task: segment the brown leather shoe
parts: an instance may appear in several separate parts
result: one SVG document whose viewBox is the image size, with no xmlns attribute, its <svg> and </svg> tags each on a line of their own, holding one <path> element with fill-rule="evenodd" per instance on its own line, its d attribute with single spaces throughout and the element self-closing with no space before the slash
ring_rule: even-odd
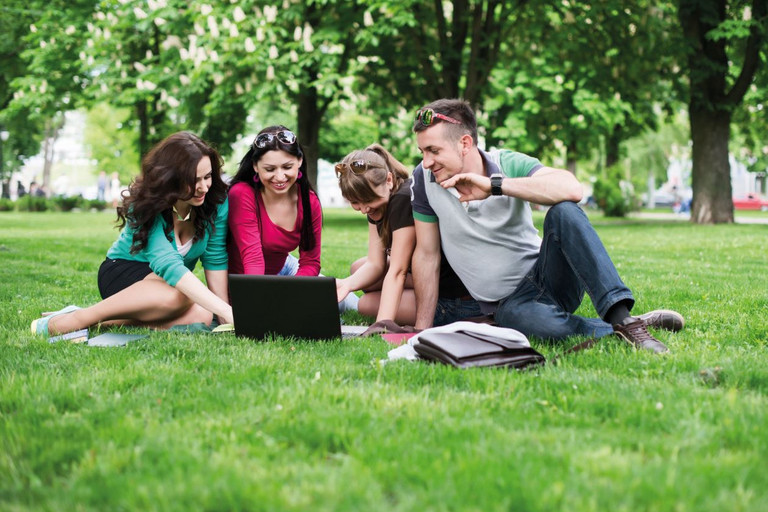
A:
<svg viewBox="0 0 768 512">
<path fill-rule="evenodd" d="M 652 351 L 656 353 L 662 353 L 670 351 L 665 345 L 651 335 L 648 331 L 645 321 L 637 317 L 627 317 L 622 323 L 613 325 L 615 334 L 636 348 L 640 348 Z"/>
<path fill-rule="evenodd" d="M 656 328 L 665 329 L 673 332 L 677 332 L 683 329 L 685 323 L 682 315 L 674 310 L 655 310 L 636 317 L 642 319 L 648 327 L 652 327 Z"/>
</svg>

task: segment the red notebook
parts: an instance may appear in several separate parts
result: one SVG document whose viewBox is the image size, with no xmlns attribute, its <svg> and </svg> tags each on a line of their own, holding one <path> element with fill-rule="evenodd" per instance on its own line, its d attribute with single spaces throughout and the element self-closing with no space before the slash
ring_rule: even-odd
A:
<svg viewBox="0 0 768 512">
<path fill-rule="evenodd" d="M 386 341 L 392 344 L 396 345 L 400 345 L 404 343 L 409 339 L 418 333 L 413 332 L 411 333 L 389 333 L 381 334 L 381 337 Z"/>
</svg>

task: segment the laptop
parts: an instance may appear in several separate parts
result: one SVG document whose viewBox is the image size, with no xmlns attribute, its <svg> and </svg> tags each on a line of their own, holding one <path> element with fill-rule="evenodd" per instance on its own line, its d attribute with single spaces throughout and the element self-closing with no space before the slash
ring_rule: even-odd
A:
<svg viewBox="0 0 768 512">
<path fill-rule="evenodd" d="M 236 336 L 261 340 L 269 336 L 277 336 L 324 340 L 330 340 L 358 336 L 367 329 L 367 326 L 341 326 L 336 291 L 335 278 L 323 276 L 297 276 L 247 275 L 229 274 L 229 290 L 234 319 L 235 332 Z"/>
</svg>

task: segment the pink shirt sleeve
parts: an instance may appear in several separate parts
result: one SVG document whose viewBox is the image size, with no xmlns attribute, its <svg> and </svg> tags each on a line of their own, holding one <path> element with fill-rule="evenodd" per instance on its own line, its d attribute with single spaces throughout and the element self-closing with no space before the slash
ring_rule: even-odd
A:
<svg viewBox="0 0 768 512">
<path fill-rule="evenodd" d="M 228 223 L 230 235 L 229 251 L 230 273 L 257 274 L 265 274 L 265 264 L 260 231 L 258 207 L 253 189 L 245 183 L 240 182 L 234 185 L 229 191 L 229 214 Z"/>
<path fill-rule="evenodd" d="M 322 208 L 318 198 L 314 192 L 310 192 L 310 202 L 312 210 L 312 222 L 315 239 L 315 245 L 313 249 L 309 251 L 299 251 L 299 267 L 297 273 L 300 276 L 317 276 L 320 272 L 321 242 L 322 220 Z"/>
</svg>

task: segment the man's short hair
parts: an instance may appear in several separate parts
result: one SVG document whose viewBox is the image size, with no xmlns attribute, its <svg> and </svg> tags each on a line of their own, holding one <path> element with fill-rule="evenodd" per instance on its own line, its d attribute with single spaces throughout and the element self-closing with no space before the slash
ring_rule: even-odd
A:
<svg viewBox="0 0 768 512">
<path fill-rule="evenodd" d="M 463 135 L 468 134 L 472 137 L 473 143 L 477 146 L 478 142 L 477 129 L 477 123 L 475 114 L 469 103 L 462 99 L 448 99 L 444 98 L 431 102 L 420 109 L 431 109 L 435 112 L 452 118 L 460 122 L 460 124 L 456 124 L 445 121 L 438 118 L 434 119 L 430 126 L 439 123 L 444 123 L 446 126 L 445 133 L 453 140 L 458 141 Z M 426 126 L 419 120 L 415 118 L 412 130 L 416 133 L 426 130 L 429 126 Z"/>
</svg>

